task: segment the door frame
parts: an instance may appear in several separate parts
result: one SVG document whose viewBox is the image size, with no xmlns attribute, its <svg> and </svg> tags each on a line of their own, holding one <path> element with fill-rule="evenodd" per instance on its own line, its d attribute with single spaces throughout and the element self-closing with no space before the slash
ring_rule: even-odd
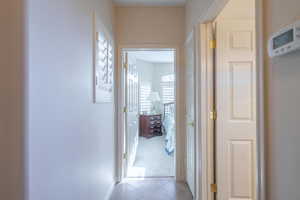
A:
<svg viewBox="0 0 300 200">
<path fill-rule="evenodd" d="M 257 193 L 257 200 L 266 200 L 266 194 L 265 151 L 265 139 L 266 135 L 265 114 L 265 108 L 264 104 L 265 100 L 265 82 L 264 58 L 265 54 L 264 50 L 263 5 L 263 0 L 255 0 L 255 15 L 256 37 L 256 62 L 257 68 L 256 77 L 256 99 L 257 103 L 256 107 L 257 119 L 257 126 L 256 130 L 257 140 L 257 163 L 256 167 L 257 171 L 256 185 Z M 209 91 L 212 88 L 208 79 L 204 77 L 203 72 L 211 71 L 212 66 L 210 62 L 213 56 L 208 53 L 209 43 L 207 34 L 207 23 L 214 21 L 230 0 L 214 0 L 213 2 L 207 10 L 199 19 L 194 29 L 196 33 L 196 65 L 198 70 L 196 73 L 196 80 L 199 86 L 197 89 L 197 105 L 202 105 L 197 108 L 196 112 L 203 112 L 208 111 L 212 108 L 209 102 L 211 96 L 200 90 L 204 86 L 208 86 Z M 196 200 L 204 199 L 213 200 L 214 196 L 210 189 L 211 180 L 213 179 L 212 174 L 208 172 L 211 168 L 211 163 L 213 159 L 210 148 L 211 134 L 207 133 L 207 128 L 211 128 L 212 125 L 207 115 L 206 118 L 198 118 L 197 124 L 199 124 L 197 132 L 201 134 L 197 142 L 197 150 L 200 154 L 197 158 L 199 159 L 197 169 L 197 183 L 198 183 Z"/>
<path fill-rule="evenodd" d="M 198 85 L 196 81 L 197 79 L 197 69 L 198 71 L 196 64 L 197 51 L 196 44 L 196 37 L 194 29 L 188 36 L 184 44 L 184 49 L 185 49 L 184 53 L 186 58 L 186 50 L 188 43 L 192 40 L 194 41 L 193 44 L 194 57 L 193 62 L 194 79 L 193 83 L 194 87 L 194 108 L 196 111 L 198 106 L 197 103 L 197 90 Z M 198 140 L 199 134 L 197 134 L 197 130 L 199 129 L 199 123 L 197 123 L 197 122 L 199 118 L 198 112 L 194 112 L 194 125 L 195 123 L 194 129 L 194 133 L 195 137 L 194 146 L 195 154 L 193 160 L 194 158 L 194 176 L 195 174 L 194 181 L 194 186 L 193 191 L 194 189 L 194 195 L 197 196 L 198 190 L 197 192 L 198 185 L 197 180 L 197 176 L 199 175 L 197 172 L 197 166 L 199 166 L 199 159 L 197 159 L 199 155 L 197 148 L 200 144 L 196 143 L 200 140 Z M 187 152 L 185 152 L 186 162 L 185 174 L 187 175 L 188 171 L 187 164 Z M 185 129 L 186 131 L 188 126 L 185 118 Z M 186 146 L 185 147 L 187 151 L 187 140 L 185 140 L 185 142 Z M 185 137 L 186 139 L 188 135 L 187 130 L 186 133 Z M 186 59 L 185 60 L 185 66 L 186 66 L 187 66 Z M 187 111 L 185 110 L 185 116 L 187 115 Z M 186 103 L 188 102 L 185 102 L 185 107 L 186 109 Z M 188 182 L 187 178 L 186 176 L 186 181 Z M 186 67 L 185 67 L 185 73 L 186 72 Z M 186 83 L 186 79 L 185 79 L 185 83 Z M 185 74 L 186 78 L 186 73 Z M 186 84 L 185 86 L 186 89 Z"/>
<path fill-rule="evenodd" d="M 175 51 L 174 67 L 175 77 L 175 107 L 176 139 L 175 146 L 176 144 L 175 153 L 175 163 L 174 161 L 175 169 L 175 180 L 179 181 L 183 180 L 184 176 L 182 172 L 183 164 L 182 152 L 183 148 L 182 142 L 182 138 L 185 134 L 181 134 L 180 123 L 181 119 L 180 96 L 181 91 L 180 90 L 180 74 L 180 48 L 175 45 L 147 44 L 127 44 L 125 45 L 119 45 L 117 52 L 118 57 L 117 64 L 117 83 L 118 87 L 117 92 L 117 111 L 118 115 L 117 122 L 118 127 L 117 130 L 116 146 L 117 151 L 116 170 L 116 182 L 120 182 L 124 180 L 125 176 L 124 170 L 125 168 L 126 162 L 124 162 L 123 156 L 125 145 L 124 141 L 125 137 L 125 116 L 123 111 L 124 105 L 125 96 L 124 91 L 125 87 L 124 83 L 123 74 L 125 73 L 124 68 L 122 64 L 122 52 L 127 50 L 131 51 L 138 50 L 171 50 Z"/>
</svg>

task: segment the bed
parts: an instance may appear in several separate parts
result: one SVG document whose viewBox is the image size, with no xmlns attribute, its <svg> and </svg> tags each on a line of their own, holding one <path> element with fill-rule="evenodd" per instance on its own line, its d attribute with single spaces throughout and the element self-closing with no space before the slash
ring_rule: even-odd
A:
<svg viewBox="0 0 300 200">
<path fill-rule="evenodd" d="M 165 137 L 165 151 L 166 151 L 168 155 L 172 155 L 174 153 L 175 147 L 175 107 L 175 103 L 173 102 L 169 103 L 164 104 L 163 126 L 163 130 Z"/>
</svg>

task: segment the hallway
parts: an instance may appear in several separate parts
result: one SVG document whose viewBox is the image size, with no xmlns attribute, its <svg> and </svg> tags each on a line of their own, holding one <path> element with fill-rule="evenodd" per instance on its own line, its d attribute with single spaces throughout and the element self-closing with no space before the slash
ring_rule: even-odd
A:
<svg viewBox="0 0 300 200">
<path fill-rule="evenodd" d="M 0 22 L 1 26 L 0 51 L 0 200 L 242 200 L 300 200 L 300 156 L 300 115 L 300 0 L 24 0 L 0 0 Z M 135 68 L 126 55 L 130 51 L 142 51 L 155 50 L 159 55 L 141 61 L 154 70 L 144 70 L 146 76 L 136 76 Z M 165 108 L 171 105 L 174 118 L 170 124 L 171 135 L 164 133 L 166 116 Z M 164 51 L 173 52 L 172 61 L 154 62 Z M 172 73 L 164 69 L 170 63 L 174 64 Z M 159 80 L 158 84 L 149 84 L 149 77 Z M 147 126 L 142 127 L 142 115 L 147 121 Z M 139 142 L 141 129 L 147 130 Z"/>
<path fill-rule="evenodd" d="M 126 180 L 116 186 L 111 196 L 110 200 L 193 200 L 192 196 L 186 184 L 182 183 L 177 183 L 172 179 L 147 179 L 145 180 Z"/>
</svg>

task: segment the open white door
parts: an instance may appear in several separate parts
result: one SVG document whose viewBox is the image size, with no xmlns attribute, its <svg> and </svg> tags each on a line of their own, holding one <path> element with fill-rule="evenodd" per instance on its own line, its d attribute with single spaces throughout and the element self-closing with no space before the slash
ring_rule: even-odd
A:
<svg viewBox="0 0 300 200">
<path fill-rule="evenodd" d="M 256 103 L 256 74 L 255 51 L 255 25 L 254 21 L 245 20 L 235 21 L 230 21 L 222 20 L 217 22 L 217 68 L 216 72 L 217 106 L 216 137 L 217 147 L 217 167 L 216 174 L 218 190 L 217 193 L 217 200 L 239 200 L 243 199 L 252 200 L 256 200 Z"/>
<path fill-rule="evenodd" d="M 187 155 L 186 166 L 187 170 L 186 175 L 188 185 L 194 197 L 195 197 L 195 186 L 196 182 L 195 171 L 196 159 L 195 161 L 196 155 L 195 148 L 196 148 L 195 125 L 195 68 L 194 45 L 194 38 L 193 36 L 187 41 L 186 46 L 186 101 L 186 131 L 187 135 L 186 140 L 187 149 L 186 147 Z"/>
<path fill-rule="evenodd" d="M 138 117 L 139 107 L 139 81 L 136 63 L 134 57 L 130 56 L 130 52 L 124 52 L 125 60 L 124 58 L 125 78 L 125 110 L 124 108 L 125 114 L 125 148 L 125 154 L 124 158 L 126 159 L 126 173 L 125 171 L 126 177 L 129 168 L 133 165 L 135 160 L 138 143 L 139 135 L 139 121 Z"/>
</svg>

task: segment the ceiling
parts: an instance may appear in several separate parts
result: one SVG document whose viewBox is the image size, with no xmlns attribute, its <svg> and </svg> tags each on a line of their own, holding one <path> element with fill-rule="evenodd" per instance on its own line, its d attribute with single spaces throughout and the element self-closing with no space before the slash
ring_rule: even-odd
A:
<svg viewBox="0 0 300 200">
<path fill-rule="evenodd" d="M 174 56 L 174 51 L 132 51 L 128 53 L 133 56 L 137 59 L 153 63 L 173 63 L 175 55 Z"/>
<path fill-rule="evenodd" d="M 187 0 L 113 0 L 115 4 L 119 5 L 130 6 L 136 5 L 147 6 L 180 6 L 185 5 L 186 1 Z"/>
</svg>

